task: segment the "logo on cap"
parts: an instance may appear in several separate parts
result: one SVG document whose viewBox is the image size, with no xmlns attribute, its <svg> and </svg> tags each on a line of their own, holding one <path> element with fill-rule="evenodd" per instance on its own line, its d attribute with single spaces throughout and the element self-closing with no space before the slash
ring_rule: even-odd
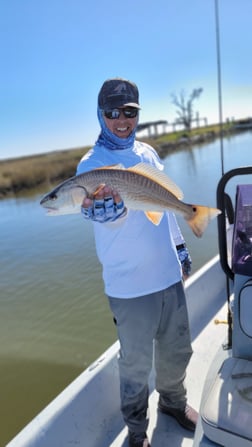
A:
<svg viewBox="0 0 252 447">
<path fill-rule="evenodd" d="M 118 86 L 114 88 L 114 92 L 116 92 L 116 94 L 124 94 L 122 93 L 127 92 L 127 87 L 125 83 L 122 83 L 118 84 Z"/>
</svg>

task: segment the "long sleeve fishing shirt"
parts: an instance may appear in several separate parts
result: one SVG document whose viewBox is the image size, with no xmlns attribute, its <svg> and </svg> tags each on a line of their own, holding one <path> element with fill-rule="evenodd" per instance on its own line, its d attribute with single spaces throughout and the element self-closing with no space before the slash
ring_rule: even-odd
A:
<svg viewBox="0 0 252 447">
<path fill-rule="evenodd" d="M 181 280 L 181 266 L 177 254 L 176 246 L 184 241 L 173 212 L 165 212 L 159 225 L 157 226 L 150 222 L 142 211 L 128 210 L 127 215 L 112 222 L 103 223 L 93 222 L 97 254 L 103 268 L 103 278 L 105 286 L 105 293 L 112 297 L 129 299 L 153 293 L 165 289 Z M 126 168 L 133 166 L 141 162 L 149 163 L 162 171 L 163 166 L 155 150 L 150 146 L 136 140 L 132 148 L 120 150 L 112 150 L 100 145 L 95 145 L 82 159 L 77 168 L 77 175 L 102 166 L 106 166 L 120 163 Z"/>
</svg>

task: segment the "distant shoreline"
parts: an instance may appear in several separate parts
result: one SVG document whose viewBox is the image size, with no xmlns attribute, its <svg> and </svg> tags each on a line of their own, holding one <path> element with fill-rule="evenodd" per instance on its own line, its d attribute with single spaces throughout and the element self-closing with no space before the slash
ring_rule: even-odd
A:
<svg viewBox="0 0 252 447">
<path fill-rule="evenodd" d="M 47 153 L 20 157 L 12 159 L 0 160 L 0 199 L 16 196 L 22 193 L 28 192 L 38 188 L 50 188 L 54 185 L 74 175 L 76 171 L 76 167 L 79 161 L 82 157 L 90 148 L 90 146 L 85 146 L 74 149 L 60 150 Z M 190 135 L 183 131 L 171 133 L 149 138 L 140 138 L 141 141 L 145 141 L 156 149 L 160 157 L 164 158 L 170 153 L 197 145 L 212 141 L 220 137 L 220 128 L 219 124 L 190 130 Z M 223 125 L 223 137 L 239 133 L 248 129 L 237 129 L 233 123 Z"/>
</svg>

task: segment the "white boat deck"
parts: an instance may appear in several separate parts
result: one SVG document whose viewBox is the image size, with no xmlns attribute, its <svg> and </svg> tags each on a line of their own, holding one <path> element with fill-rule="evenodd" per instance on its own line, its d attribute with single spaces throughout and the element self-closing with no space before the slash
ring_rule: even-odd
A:
<svg viewBox="0 0 252 447">
<path fill-rule="evenodd" d="M 128 447 L 127 432 L 122 419 L 120 411 L 119 388 L 117 359 L 118 343 L 115 343 L 92 365 L 72 383 L 5 447 L 68 447 L 72 446 L 85 447 Z M 186 381 L 188 393 L 188 401 L 194 408 L 199 409 L 204 382 L 211 362 L 220 346 L 225 340 L 227 332 L 227 325 L 214 325 L 214 318 L 225 319 L 227 311 L 225 287 L 225 276 L 222 272 L 217 257 L 206 266 L 190 278 L 186 284 L 188 306 L 194 353 L 188 368 Z M 158 396 L 154 390 L 154 371 L 150 381 L 150 422 L 148 430 L 148 434 L 152 447 L 193 447 L 193 435 L 179 426 L 174 419 L 157 412 L 157 402 Z"/>
</svg>

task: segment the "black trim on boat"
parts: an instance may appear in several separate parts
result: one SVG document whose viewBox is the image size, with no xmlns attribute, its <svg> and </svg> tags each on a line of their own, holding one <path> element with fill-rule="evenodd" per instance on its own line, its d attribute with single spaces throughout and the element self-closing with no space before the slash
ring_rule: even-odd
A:
<svg viewBox="0 0 252 447">
<path fill-rule="evenodd" d="M 242 167 L 233 169 L 224 174 L 220 180 L 217 187 L 217 207 L 223 212 L 217 218 L 218 228 L 219 248 L 220 258 L 220 262 L 223 270 L 228 277 L 232 280 L 234 279 L 234 274 L 230 267 L 228 263 L 227 254 L 227 218 L 229 224 L 233 223 L 234 215 L 233 207 L 232 202 L 229 196 L 225 193 L 225 189 L 226 185 L 230 179 L 236 176 L 243 175 L 247 175 L 252 174 L 252 166 Z"/>
<path fill-rule="evenodd" d="M 227 235 L 228 225 L 234 224 L 234 207 L 230 196 L 225 192 L 225 188 L 230 179 L 237 176 L 248 175 L 252 174 L 252 166 L 246 166 L 233 169 L 225 173 L 220 180 L 217 187 L 217 207 L 223 212 L 217 217 L 218 231 L 218 237 L 220 261 L 221 266 L 226 276 L 226 285 L 228 309 L 227 315 L 228 329 L 228 335 L 227 344 L 222 348 L 228 349 L 232 348 L 232 336 L 233 318 L 230 303 L 230 279 L 233 284 L 234 277 L 234 273 L 228 263 L 228 256 Z"/>
</svg>

